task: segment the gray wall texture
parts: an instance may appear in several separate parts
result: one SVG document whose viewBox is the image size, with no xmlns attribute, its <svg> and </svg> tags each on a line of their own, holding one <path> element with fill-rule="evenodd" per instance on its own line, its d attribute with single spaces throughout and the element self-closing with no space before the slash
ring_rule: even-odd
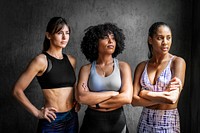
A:
<svg viewBox="0 0 200 133">
<path fill-rule="evenodd" d="M 199 22 L 200 20 L 199 13 L 200 3 L 195 0 L 111 0 L 50 0 L 27 0 L 13 1 L 0 0 L 0 37 L 1 39 L 0 52 L 0 133 L 34 133 L 37 126 L 37 119 L 27 112 L 11 95 L 12 87 L 20 74 L 26 67 L 32 58 L 41 52 L 46 25 L 50 18 L 56 16 L 61 16 L 67 19 L 72 28 L 72 32 L 69 43 L 65 51 L 69 54 L 71 54 L 77 58 L 77 65 L 76 74 L 78 75 L 79 70 L 82 65 L 88 63 L 84 56 L 80 50 L 80 43 L 84 33 L 83 31 L 89 26 L 107 22 L 111 22 L 116 23 L 119 27 L 123 29 L 126 36 L 126 49 L 117 58 L 128 62 L 131 66 L 133 76 L 136 65 L 141 61 L 147 59 L 148 48 L 147 47 L 147 35 L 149 26 L 156 21 L 163 21 L 171 25 L 173 33 L 173 44 L 171 49 L 171 53 L 182 57 L 186 60 L 187 66 L 185 86 L 180 98 L 179 107 L 181 122 L 181 128 L 182 132 L 189 133 L 193 130 L 196 133 L 200 130 L 197 125 L 200 119 L 198 114 L 199 108 L 197 90 L 199 86 L 199 67 L 199 47 L 197 38 L 200 38 Z M 124 108 L 130 133 L 135 133 L 141 110 L 141 107 L 133 107 L 127 104 Z M 36 107 L 41 108 L 43 101 L 42 93 L 36 79 L 31 84 L 25 91 L 27 96 Z M 79 114 L 79 120 L 81 125 L 86 106 L 83 106 Z M 191 35 L 195 32 L 194 36 Z"/>
</svg>

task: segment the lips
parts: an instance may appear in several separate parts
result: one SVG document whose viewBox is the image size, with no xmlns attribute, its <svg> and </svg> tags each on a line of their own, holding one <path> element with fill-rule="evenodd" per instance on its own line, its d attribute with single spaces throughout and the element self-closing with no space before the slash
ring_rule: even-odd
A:
<svg viewBox="0 0 200 133">
<path fill-rule="evenodd" d="M 60 43 L 64 44 L 67 44 L 67 41 L 63 41 Z"/>
<path fill-rule="evenodd" d="M 107 45 L 107 48 L 113 49 L 115 47 L 112 45 Z"/>
<path fill-rule="evenodd" d="M 168 47 L 162 47 L 163 52 L 164 51 L 167 51 L 168 49 Z"/>
</svg>

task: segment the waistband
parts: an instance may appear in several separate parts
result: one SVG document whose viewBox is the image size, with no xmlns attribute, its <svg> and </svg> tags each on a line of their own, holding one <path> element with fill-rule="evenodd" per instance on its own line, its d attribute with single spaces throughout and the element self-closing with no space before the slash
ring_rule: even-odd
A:
<svg viewBox="0 0 200 133">
<path fill-rule="evenodd" d="M 146 114 L 156 116 L 164 116 L 173 117 L 177 115 L 179 115 L 178 110 L 177 108 L 173 109 L 165 110 L 159 110 L 146 108 L 144 107 L 142 111 L 143 114 Z"/>
<path fill-rule="evenodd" d="M 87 114 L 94 116 L 102 117 L 111 116 L 118 115 L 122 113 L 124 109 L 122 108 L 124 107 L 121 107 L 115 110 L 104 112 L 105 111 L 100 111 L 92 109 L 88 107 L 85 112 Z"/>
</svg>

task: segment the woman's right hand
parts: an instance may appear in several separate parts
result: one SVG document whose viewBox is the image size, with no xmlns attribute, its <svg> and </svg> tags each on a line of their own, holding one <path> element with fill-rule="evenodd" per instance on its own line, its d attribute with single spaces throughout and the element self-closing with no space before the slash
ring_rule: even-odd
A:
<svg viewBox="0 0 200 133">
<path fill-rule="evenodd" d="M 42 107 L 41 110 L 39 110 L 37 118 L 40 119 L 45 119 L 49 121 L 50 123 L 51 121 L 56 119 L 56 115 L 55 112 L 57 112 L 56 108 L 52 107 Z"/>
</svg>

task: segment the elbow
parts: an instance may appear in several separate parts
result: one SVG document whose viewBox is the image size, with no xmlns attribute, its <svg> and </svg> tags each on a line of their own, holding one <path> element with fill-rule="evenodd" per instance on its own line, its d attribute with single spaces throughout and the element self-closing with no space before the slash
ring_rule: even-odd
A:
<svg viewBox="0 0 200 133">
<path fill-rule="evenodd" d="M 178 99 L 176 98 L 169 98 L 171 99 L 167 99 L 166 98 L 165 103 L 169 104 L 173 104 L 177 102 Z"/>
<path fill-rule="evenodd" d="M 16 98 L 20 95 L 20 92 L 18 91 L 14 88 L 12 91 L 12 96 Z"/>
<path fill-rule="evenodd" d="M 125 95 L 124 96 L 125 101 L 124 99 L 125 104 L 131 104 L 132 102 L 132 94 L 130 95 L 131 94 L 127 94 Z"/>
<path fill-rule="evenodd" d="M 14 85 L 11 93 L 13 97 L 18 98 L 23 95 L 25 89 L 24 88 L 24 87 L 18 84 Z"/>
<path fill-rule="evenodd" d="M 125 104 L 131 104 L 132 102 L 132 98 L 128 98 L 125 102 L 127 103 Z"/>
<path fill-rule="evenodd" d="M 177 102 L 179 97 L 179 95 L 177 94 L 172 94 L 168 96 L 167 96 L 165 100 L 165 102 L 169 104 L 173 104 Z"/>
<path fill-rule="evenodd" d="M 85 104 L 84 100 L 85 102 L 85 99 L 83 95 L 78 95 L 77 94 L 76 99 L 78 102 L 78 103 L 83 104 Z"/>
<path fill-rule="evenodd" d="M 83 98 L 83 93 L 82 95 L 79 91 L 75 91 L 75 98 L 78 103 L 82 104 Z"/>
<path fill-rule="evenodd" d="M 138 106 L 138 96 L 133 96 L 132 99 L 131 104 L 133 107 Z"/>
<path fill-rule="evenodd" d="M 166 100 L 165 103 L 168 104 L 174 104 L 176 102 L 171 100 Z"/>
<path fill-rule="evenodd" d="M 82 99 L 81 96 L 76 96 L 76 101 L 78 101 L 78 103 L 82 104 L 80 103 L 82 103 Z"/>
<path fill-rule="evenodd" d="M 14 88 L 12 91 L 12 95 L 15 99 L 20 100 L 23 95 L 24 91 L 23 93 L 23 90 L 17 89 Z"/>
<path fill-rule="evenodd" d="M 170 104 L 175 104 L 177 101 L 177 99 L 172 99 L 171 101 L 170 99 Z"/>
</svg>

